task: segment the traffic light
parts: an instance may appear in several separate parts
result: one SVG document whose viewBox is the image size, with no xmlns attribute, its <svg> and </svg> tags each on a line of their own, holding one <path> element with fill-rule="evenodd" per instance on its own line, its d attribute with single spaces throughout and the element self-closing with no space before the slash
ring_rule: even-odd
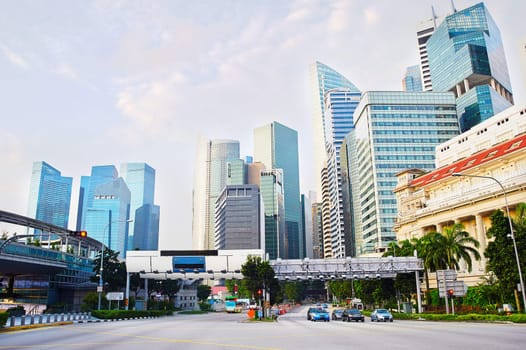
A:
<svg viewBox="0 0 526 350">
<path fill-rule="evenodd" d="M 452 297 L 453 295 L 454 297 L 454 289 L 448 289 L 447 292 L 448 296 Z"/>
<path fill-rule="evenodd" d="M 87 231 L 83 230 L 81 231 L 74 231 L 72 232 L 72 236 L 74 236 L 82 238 L 86 238 L 88 235 L 87 236 Z"/>
<path fill-rule="evenodd" d="M 260 289 L 259 288 L 257 292 L 258 296 L 261 296 L 262 294 L 262 290 Z"/>
</svg>

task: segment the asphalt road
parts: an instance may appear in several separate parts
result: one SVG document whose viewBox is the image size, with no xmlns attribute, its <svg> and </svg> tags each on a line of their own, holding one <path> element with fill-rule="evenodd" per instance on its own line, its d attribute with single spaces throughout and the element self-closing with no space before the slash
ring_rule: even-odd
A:
<svg viewBox="0 0 526 350">
<path fill-rule="evenodd" d="M 507 324 L 431 322 L 425 321 L 402 321 L 396 320 L 392 323 L 372 323 L 367 317 L 364 323 L 334 321 L 328 322 L 312 322 L 306 320 L 306 308 L 301 308 L 280 318 L 278 322 L 246 322 L 246 314 L 213 313 L 205 315 L 178 315 L 156 319 L 93 323 L 85 323 L 5 333 L 0 334 L 0 349 L 120 349 L 125 350 L 192 349 L 259 349 L 263 350 L 278 349 L 415 349 L 429 350 L 460 349 L 526 349 L 526 325 Z"/>
</svg>

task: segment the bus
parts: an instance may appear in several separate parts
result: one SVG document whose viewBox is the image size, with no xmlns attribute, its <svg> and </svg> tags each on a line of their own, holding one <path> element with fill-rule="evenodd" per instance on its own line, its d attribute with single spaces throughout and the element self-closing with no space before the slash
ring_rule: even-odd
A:
<svg viewBox="0 0 526 350">
<path fill-rule="evenodd" d="M 226 296 L 225 299 L 225 311 L 229 313 L 238 313 L 242 312 L 243 307 L 243 303 L 240 299 L 238 302 L 238 298 L 235 296 Z"/>
</svg>

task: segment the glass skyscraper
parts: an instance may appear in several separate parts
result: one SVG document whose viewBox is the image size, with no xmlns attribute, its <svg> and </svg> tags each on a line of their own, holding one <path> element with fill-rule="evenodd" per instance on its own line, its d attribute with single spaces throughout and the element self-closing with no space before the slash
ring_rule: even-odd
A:
<svg viewBox="0 0 526 350">
<path fill-rule="evenodd" d="M 271 122 L 273 123 L 254 129 L 254 161 L 263 163 L 267 169 L 282 169 L 283 173 L 283 178 L 285 218 L 285 258 L 293 259 L 300 258 L 300 254 L 304 251 L 304 237 L 302 237 L 302 232 L 301 222 L 302 218 L 299 185 L 298 136 L 296 131 L 277 122 Z"/>
<path fill-rule="evenodd" d="M 269 259 L 285 258 L 286 254 L 284 200 L 283 177 L 283 173 L 281 169 L 273 169 L 269 171 L 260 170 L 258 179 L 263 203 L 265 235 L 265 252 L 269 255 Z"/>
<path fill-rule="evenodd" d="M 84 230 L 88 231 L 89 236 L 102 242 L 111 249 L 120 253 L 119 256 L 123 259 L 126 255 L 127 244 L 131 194 L 123 178 L 117 178 L 117 179 L 102 183 L 94 187 L 92 203 L 90 207 L 86 208 Z"/>
<path fill-rule="evenodd" d="M 116 180 L 118 177 L 118 173 L 116 167 L 112 165 L 104 165 L 100 166 L 93 166 L 91 169 L 91 176 L 82 176 L 81 178 L 79 194 L 79 203 L 78 207 L 76 228 L 78 231 L 85 230 L 86 215 L 87 209 L 92 207 L 93 205 L 95 189 L 98 185 Z"/>
<path fill-rule="evenodd" d="M 454 93 L 457 99 L 457 111 L 461 131 L 463 132 L 503 110 L 513 105 L 512 91 L 502 41 L 499 30 L 484 4 L 480 3 L 447 16 L 437 28 L 427 42 L 427 48 L 433 91 L 450 91 Z"/>
<path fill-rule="evenodd" d="M 201 138 L 198 144 L 195 167 L 194 180 L 193 203 L 192 234 L 192 243 L 193 249 L 199 250 L 206 249 L 214 249 L 215 241 L 215 206 L 218 196 L 227 184 L 228 173 L 227 168 L 229 163 L 234 162 L 240 159 L 239 141 L 233 140 L 209 140 L 205 138 Z"/>
<path fill-rule="evenodd" d="M 343 258 L 348 255 L 345 250 L 345 246 L 346 234 L 350 232 L 345 226 L 343 215 L 343 209 L 344 203 L 342 199 L 340 152 L 341 146 L 345 136 L 353 129 L 353 114 L 360 100 L 361 93 L 358 89 L 338 88 L 330 90 L 325 93 L 325 128 L 326 150 L 327 186 L 328 194 L 325 198 L 329 201 L 328 206 L 330 214 L 329 222 L 324 222 L 324 230 L 330 230 L 330 240 L 331 254 L 325 254 L 335 258 Z M 324 242 L 324 247 L 327 243 L 328 242 Z"/>
<path fill-rule="evenodd" d="M 157 250 L 158 248 L 160 207 L 154 204 L 155 180 L 155 169 L 145 163 L 126 163 L 121 165 L 121 175 L 125 181 L 131 193 L 130 210 L 130 223 L 129 227 L 128 248 L 130 250 L 138 249 L 143 250 Z"/>
<path fill-rule="evenodd" d="M 419 65 L 415 65 L 413 66 L 407 67 L 405 75 L 402 82 L 403 91 L 412 92 L 418 92 L 423 91 L 421 75 L 421 70 Z"/>
<path fill-rule="evenodd" d="M 61 227 L 68 228 L 70 203 L 72 186 L 72 177 L 65 177 L 61 176 L 61 172 L 44 161 L 39 161 L 33 163 L 28 204 L 28 209 L 27 216 L 39 220 Z"/>
<path fill-rule="evenodd" d="M 359 91 L 354 84 L 342 75 L 332 68 L 320 62 L 314 62 L 310 68 L 311 90 L 312 97 L 311 98 L 313 111 L 312 120 L 314 139 L 313 145 L 314 149 L 315 173 L 318 179 L 318 190 L 321 194 L 321 172 L 327 160 L 326 151 L 327 138 L 325 121 L 325 95 L 327 91 L 338 88 L 348 89 L 355 92 Z"/>
<path fill-rule="evenodd" d="M 355 112 L 355 127 L 346 139 L 346 165 L 348 181 L 352 188 L 353 232 L 357 246 L 356 253 L 360 255 L 384 250 L 389 242 L 397 239 L 393 227 L 397 214 L 396 200 L 393 190 L 397 184 L 396 174 L 403 170 L 414 168 L 429 170 L 435 169 L 435 146 L 448 140 L 459 133 L 455 104 L 455 96 L 451 93 L 424 92 L 420 93 L 398 92 L 365 92 Z"/>
</svg>

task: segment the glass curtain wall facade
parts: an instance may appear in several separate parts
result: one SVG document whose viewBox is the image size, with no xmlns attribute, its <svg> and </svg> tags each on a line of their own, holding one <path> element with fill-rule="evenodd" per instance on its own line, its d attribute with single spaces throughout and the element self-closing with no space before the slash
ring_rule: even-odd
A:
<svg viewBox="0 0 526 350">
<path fill-rule="evenodd" d="M 321 194 L 321 180 L 320 175 L 326 162 L 326 137 L 325 114 L 325 93 L 330 90 L 338 88 L 348 89 L 351 91 L 359 91 L 354 84 L 342 75 L 332 68 L 318 61 L 311 64 L 310 69 L 312 111 L 312 121 L 314 140 L 313 146 L 314 148 L 315 173 L 318 178 L 318 187 L 317 191 Z"/>
<path fill-rule="evenodd" d="M 270 259 L 285 258 L 286 245 L 284 233 L 285 231 L 284 198 L 283 177 L 283 173 L 281 169 L 273 169 L 269 171 L 261 170 L 259 174 L 259 184 L 264 210 L 265 250 Z"/>
<path fill-rule="evenodd" d="M 434 92 L 420 93 L 396 92 L 365 92 L 355 112 L 355 128 L 349 136 L 348 144 L 354 144 L 356 152 L 352 148 L 346 153 L 348 158 L 347 169 L 354 169 L 349 172 L 355 214 L 360 217 L 360 223 L 355 223 L 353 234 L 360 245 L 356 247 L 357 255 L 383 251 L 391 241 L 396 241 L 396 236 L 393 227 L 397 214 L 396 200 L 393 190 L 397 184 L 396 174 L 405 169 L 417 168 L 430 171 L 435 168 L 435 147 L 460 133 L 456 116 L 455 99 L 453 93 L 438 93 Z"/>
<path fill-rule="evenodd" d="M 92 206 L 86 210 L 86 216 L 85 228 L 89 233 L 90 237 L 102 242 L 111 249 L 119 252 L 119 258 L 125 258 L 127 245 L 130 208 L 131 194 L 125 182 L 121 177 L 112 181 L 101 184 L 95 188 Z"/>
<path fill-rule="evenodd" d="M 304 237 L 302 237 L 301 216 L 301 209 L 299 185 L 298 135 L 296 131 L 277 122 L 254 129 L 254 160 L 262 162 L 268 169 L 282 169 L 283 173 L 284 202 L 285 208 L 285 239 L 287 247 L 285 257 L 291 259 L 300 258 L 300 254 L 304 249 Z"/>
<path fill-rule="evenodd" d="M 402 87 L 403 91 L 412 92 L 418 92 L 423 91 L 420 66 L 418 64 L 413 66 L 407 67 L 405 75 L 402 81 Z"/>
<path fill-rule="evenodd" d="M 155 188 L 155 169 L 145 163 L 126 163 L 121 165 L 121 175 L 125 181 L 131 193 L 130 208 L 130 216 L 128 244 L 127 250 L 139 249 L 142 250 L 157 250 L 159 231 L 158 233 L 159 222 L 154 222 L 159 220 L 160 208 L 154 204 Z"/>
<path fill-rule="evenodd" d="M 447 16 L 428 41 L 427 45 L 432 83 L 434 91 L 450 91 L 456 94 L 457 100 L 457 111 L 460 126 L 462 133 L 497 113 L 513 105 L 513 99 L 511 85 L 502 42 L 499 29 L 482 2 L 473 6 Z"/>
<path fill-rule="evenodd" d="M 325 95 L 325 125 L 326 153 L 328 197 L 326 197 L 329 202 L 328 206 L 330 213 L 330 223 L 324 224 L 324 228 L 330 229 L 330 244 L 332 251 L 331 256 L 335 258 L 343 258 L 346 256 L 345 245 L 345 240 L 346 232 L 349 232 L 349 227 L 346 228 L 343 216 L 343 206 L 340 157 L 340 151 L 342 143 L 345 137 L 354 127 L 353 120 L 353 114 L 360 100 L 361 92 L 357 90 L 353 90 L 345 88 L 338 88 L 327 91 Z"/>
<path fill-rule="evenodd" d="M 193 206 L 192 233 L 193 240 L 192 243 L 193 249 L 214 249 L 215 241 L 215 218 L 214 214 L 216 201 L 220 193 L 227 184 L 227 163 L 240 160 L 239 141 L 233 140 L 209 140 L 202 137 L 199 142 L 196 158 L 196 163 L 194 177 Z"/>
<path fill-rule="evenodd" d="M 65 177 L 61 176 L 61 172 L 44 161 L 33 162 L 28 203 L 28 209 L 27 216 L 39 220 L 58 226 L 68 228 L 70 203 L 71 199 L 72 181 L 72 177 Z"/>
</svg>

